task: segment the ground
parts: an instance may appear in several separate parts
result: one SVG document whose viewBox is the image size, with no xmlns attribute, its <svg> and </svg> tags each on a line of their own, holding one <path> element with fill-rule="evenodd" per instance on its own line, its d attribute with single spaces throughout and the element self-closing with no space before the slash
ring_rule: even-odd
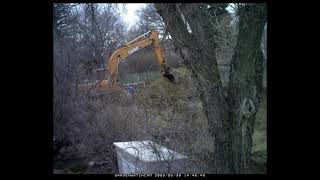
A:
<svg viewBox="0 0 320 180">
<path fill-rule="evenodd" d="M 162 78 L 151 79 L 146 81 L 146 88 L 136 94 L 133 101 L 131 97 L 127 102 L 134 102 L 134 108 L 147 108 L 151 121 L 148 125 L 148 130 L 154 134 L 159 135 L 155 140 L 159 143 L 176 150 L 179 152 L 192 153 L 196 160 L 209 159 L 212 149 L 214 149 L 211 138 L 206 130 L 207 124 L 205 116 L 203 111 L 202 104 L 196 92 L 189 72 L 184 67 L 174 70 L 174 74 L 179 83 L 173 84 Z M 56 159 L 54 163 L 54 173 L 78 173 L 95 174 L 116 173 L 117 171 L 113 160 L 108 159 L 110 163 L 103 166 L 89 168 L 88 163 L 94 159 L 101 160 L 105 158 L 98 155 L 92 156 L 89 158 L 83 158 L 75 152 L 70 151 L 65 154 L 64 159 Z M 255 124 L 253 139 L 253 160 L 251 171 L 253 173 L 266 173 L 267 145 L 266 141 L 267 139 L 266 131 L 267 127 L 267 115 L 266 117 L 267 107 L 266 94 L 264 94 Z M 127 107 L 131 108 L 132 104 L 128 103 L 121 108 Z M 138 128 L 143 130 L 143 127 Z"/>
<path fill-rule="evenodd" d="M 253 139 L 253 146 L 252 151 L 253 155 L 253 159 L 255 163 L 258 168 L 258 172 L 261 172 L 266 173 L 267 153 L 267 97 L 266 92 L 264 92 L 261 104 L 256 116 L 255 126 L 254 130 Z"/>
<path fill-rule="evenodd" d="M 207 127 L 205 114 L 203 112 L 202 104 L 196 92 L 192 81 L 190 72 L 185 68 L 179 68 L 174 71 L 179 83 L 176 86 L 161 78 L 146 83 L 150 90 L 150 94 L 154 97 L 153 99 L 154 107 L 162 108 L 161 102 L 169 101 L 164 107 L 173 106 L 170 102 L 175 101 L 177 106 L 174 114 L 174 118 L 167 122 L 168 117 L 165 112 L 169 109 L 163 108 L 159 114 L 159 118 L 156 118 L 159 124 L 158 129 L 164 128 L 167 126 L 174 126 L 175 122 L 174 123 L 175 118 L 181 124 L 186 125 L 184 131 L 189 131 L 189 129 L 195 128 L 195 131 L 191 131 L 191 134 L 186 133 L 185 136 L 189 136 L 190 136 L 188 144 L 191 145 L 188 149 L 195 154 L 199 153 L 201 158 L 205 154 L 210 154 L 211 150 L 214 149 L 211 138 L 205 129 Z M 253 160 L 251 167 L 251 173 L 266 173 L 267 149 L 267 98 L 266 91 L 264 91 L 259 109 L 256 116 L 253 139 L 253 146 L 252 150 Z M 189 121 L 183 121 L 191 117 Z M 177 142 L 181 141 L 181 139 L 177 138 Z M 184 141 L 189 138 L 185 137 Z M 166 145 L 170 147 L 170 144 Z M 178 145 L 184 148 L 184 146 Z"/>
</svg>

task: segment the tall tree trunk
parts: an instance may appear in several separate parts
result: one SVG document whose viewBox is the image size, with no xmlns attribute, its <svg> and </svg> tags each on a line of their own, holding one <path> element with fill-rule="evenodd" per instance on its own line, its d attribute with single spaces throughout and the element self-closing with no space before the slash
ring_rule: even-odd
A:
<svg viewBox="0 0 320 180">
<path fill-rule="evenodd" d="M 239 9 L 240 19 L 238 40 L 236 49 L 233 58 L 230 79 L 230 86 L 228 94 L 228 99 L 223 95 L 221 82 L 218 71 L 214 48 L 215 50 L 214 41 L 212 35 L 213 32 L 209 29 L 210 25 L 208 18 L 203 12 L 203 8 L 206 4 L 190 4 L 186 5 L 168 4 L 155 4 L 156 9 L 163 19 L 169 32 L 173 39 L 174 45 L 177 50 L 184 60 L 184 64 L 190 69 L 196 80 L 203 104 L 208 120 L 209 130 L 214 139 L 215 148 L 213 156 L 214 158 L 213 163 L 214 173 L 247 173 L 251 157 L 252 139 L 255 115 L 258 109 L 260 102 L 262 79 L 262 53 L 260 47 L 263 28 L 265 23 L 266 11 L 265 4 L 247 4 Z M 190 26 L 192 33 L 187 32 L 187 24 Z"/>
<path fill-rule="evenodd" d="M 205 29 L 210 26 L 207 18 L 203 13 L 199 4 L 191 4 L 185 8 L 176 4 L 154 4 L 158 12 L 162 17 L 166 25 L 168 31 L 172 37 L 175 47 L 184 60 L 184 63 L 188 69 L 192 72 L 197 83 L 197 87 L 201 95 L 200 95 L 206 115 L 208 120 L 209 130 L 214 140 L 213 167 L 213 173 L 234 173 L 231 146 L 231 123 L 228 117 L 227 101 L 224 95 L 221 81 L 219 76 L 217 63 L 214 48 L 214 42 L 208 29 Z M 189 33 L 187 29 L 187 21 L 191 28 L 192 33 Z M 188 13 L 182 13 L 187 11 L 190 7 Z"/>
<path fill-rule="evenodd" d="M 248 170 L 251 158 L 252 138 L 254 127 L 255 115 L 259 108 L 262 90 L 263 70 L 263 55 L 261 49 L 261 40 L 266 18 L 266 11 L 265 4 L 248 4 L 238 10 L 240 15 L 239 24 L 239 29 L 238 40 L 232 60 L 230 76 L 230 82 L 228 96 L 228 102 L 231 110 L 230 117 L 232 121 L 233 137 L 233 154 L 236 173 L 248 173 Z"/>
</svg>

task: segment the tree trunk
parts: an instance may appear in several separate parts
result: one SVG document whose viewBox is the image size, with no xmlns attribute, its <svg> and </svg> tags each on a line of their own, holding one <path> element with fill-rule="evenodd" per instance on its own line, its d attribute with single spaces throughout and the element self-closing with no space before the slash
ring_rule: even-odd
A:
<svg viewBox="0 0 320 180">
<path fill-rule="evenodd" d="M 208 121 L 209 128 L 208 129 L 214 140 L 213 166 L 213 173 L 234 173 L 233 164 L 231 142 L 231 123 L 228 117 L 228 109 L 226 97 L 224 95 L 221 81 L 219 76 L 217 63 L 214 48 L 214 42 L 210 32 L 207 28 L 209 27 L 209 22 L 201 9 L 199 4 L 191 4 L 184 8 L 181 4 L 181 8 L 175 4 L 154 4 L 158 12 L 162 17 L 171 36 L 172 36 L 175 48 L 183 59 L 186 66 L 192 73 L 197 83 L 197 85 L 203 105 Z M 191 28 L 192 33 L 189 33 L 187 29 L 187 21 Z"/>
<path fill-rule="evenodd" d="M 261 40 L 265 22 L 266 12 L 264 4 L 250 4 L 238 9 L 241 15 L 239 21 L 239 29 L 238 40 L 232 60 L 230 76 L 230 82 L 228 96 L 228 101 L 230 109 L 231 109 L 230 116 L 232 122 L 233 136 L 233 147 L 232 145 L 234 162 L 236 173 L 248 173 L 248 169 L 251 161 L 252 138 L 254 127 L 255 115 L 259 108 L 262 90 L 263 70 L 263 55 L 261 49 Z"/>
</svg>

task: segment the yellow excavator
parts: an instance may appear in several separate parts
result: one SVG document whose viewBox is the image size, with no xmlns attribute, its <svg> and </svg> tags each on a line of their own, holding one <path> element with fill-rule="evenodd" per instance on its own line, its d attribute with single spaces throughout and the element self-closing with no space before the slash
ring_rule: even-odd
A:
<svg viewBox="0 0 320 180">
<path fill-rule="evenodd" d="M 83 92 L 93 92 L 97 93 L 104 92 L 114 92 L 122 90 L 125 88 L 124 86 L 119 84 L 118 78 L 117 73 L 118 75 L 118 66 L 119 62 L 140 49 L 144 48 L 150 45 L 153 47 L 155 54 L 157 63 L 161 66 L 162 70 L 161 70 L 163 77 L 167 78 L 171 82 L 175 83 L 175 78 L 170 72 L 170 68 L 166 64 L 163 49 L 158 38 L 158 33 L 152 30 L 142 35 L 127 43 L 123 46 L 115 51 L 110 57 L 107 63 L 107 71 L 105 76 L 102 81 L 96 81 L 92 83 L 80 84 L 79 89 Z"/>
</svg>

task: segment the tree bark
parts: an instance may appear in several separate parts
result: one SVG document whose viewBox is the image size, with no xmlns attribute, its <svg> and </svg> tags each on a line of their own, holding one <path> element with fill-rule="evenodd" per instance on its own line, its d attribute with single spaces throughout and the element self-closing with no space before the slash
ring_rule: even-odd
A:
<svg viewBox="0 0 320 180">
<path fill-rule="evenodd" d="M 231 123 L 228 118 L 227 101 L 224 95 L 221 81 L 219 76 L 217 63 L 215 55 L 213 38 L 210 38 L 210 31 L 206 31 L 209 23 L 206 21 L 206 17 L 201 11 L 198 4 L 190 4 L 188 13 L 182 13 L 188 10 L 182 6 L 180 7 L 176 4 L 155 4 L 156 9 L 163 19 L 169 32 L 173 39 L 174 45 L 176 49 L 183 59 L 186 66 L 192 73 L 197 83 L 197 85 L 203 105 L 208 121 L 209 131 L 214 140 L 214 149 L 212 165 L 213 165 L 213 173 L 234 173 L 231 146 Z M 193 33 L 188 33 L 186 20 L 189 24 Z"/>
<path fill-rule="evenodd" d="M 266 14 L 265 4 L 246 4 L 239 9 L 240 19 L 238 40 L 232 62 L 228 98 L 224 97 L 221 81 L 219 76 L 215 52 L 215 45 L 213 37 L 213 32 L 210 28 L 210 23 L 204 11 L 205 4 L 189 4 L 185 5 L 171 4 L 155 4 L 156 9 L 163 19 L 166 25 L 167 30 L 173 38 L 173 42 L 176 49 L 184 61 L 185 65 L 192 73 L 196 81 L 205 112 L 208 120 L 209 130 L 214 140 L 213 167 L 213 173 L 247 173 L 251 158 L 252 138 L 254 125 L 255 115 L 259 107 L 262 87 L 262 52 L 260 46 Z M 187 24 L 190 26 L 192 33 L 188 32 L 187 28 Z"/>
<path fill-rule="evenodd" d="M 230 116 L 232 122 L 233 136 L 233 146 L 232 144 L 234 163 L 236 173 L 248 173 L 248 171 L 251 159 L 252 139 L 254 127 L 255 116 L 259 108 L 262 90 L 263 70 L 263 55 L 261 49 L 261 40 L 265 22 L 266 20 L 266 12 L 264 4 L 249 4 L 239 9 L 239 14 L 241 14 L 239 21 L 239 31 L 237 43 L 231 64 L 230 81 L 228 96 L 228 101 L 230 109 L 231 109 Z"/>
</svg>

